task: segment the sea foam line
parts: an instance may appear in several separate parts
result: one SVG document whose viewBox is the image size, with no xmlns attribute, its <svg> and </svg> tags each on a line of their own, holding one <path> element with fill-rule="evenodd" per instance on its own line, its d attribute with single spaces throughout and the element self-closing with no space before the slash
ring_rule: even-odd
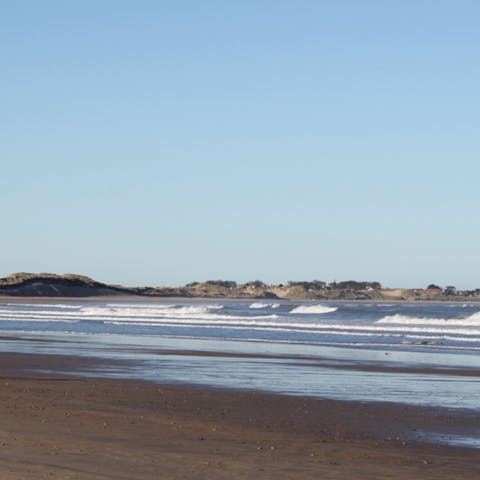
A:
<svg viewBox="0 0 480 480">
<path fill-rule="evenodd" d="M 221 305 L 208 305 L 182 306 L 170 305 L 151 308 L 118 308 L 113 306 L 103 307 L 93 307 L 77 306 L 73 308 L 74 312 L 68 311 L 57 311 L 53 309 L 35 310 L 31 310 L 27 308 L 21 309 L 17 308 L 11 309 L 0 308 L 0 313 L 11 314 L 30 314 L 60 316 L 69 316 L 73 313 L 80 316 L 109 315 L 114 314 L 120 316 L 137 316 L 141 317 L 150 316 L 159 316 L 172 315 L 183 316 L 220 310 L 225 306 Z"/>
<path fill-rule="evenodd" d="M 76 315 L 60 315 L 62 316 L 25 313 L 14 313 L 16 315 L 0 313 L 0 318 L 4 321 L 28 321 L 38 319 L 44 321 L 56 322 L 73 321 L 102 321 L 117 320 L 125 322 L 127 324 L 140 319 L 148 320 L 152 323 L 165 321 L 178 322 L 184 322 L 213 323 L 238 322 L 244 319 L 252 321 L 266 319 L 275 319 L 280 318 L 276 314 L 253 316 L 247 316 L 241 317 L 228 315 L 206 314 L 197 314 L 192 317 L 185 315 L 181 315 L 177 317 L 169 314 L 153 316 L 146 316 L 134 315 L 129 317 L 122 315 L 92 315 L 88 316 Z"/>
</svg>

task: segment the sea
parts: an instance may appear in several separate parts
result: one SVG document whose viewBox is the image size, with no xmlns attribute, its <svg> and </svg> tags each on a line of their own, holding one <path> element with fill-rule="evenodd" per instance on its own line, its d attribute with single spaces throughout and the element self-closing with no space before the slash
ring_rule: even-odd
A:
<svg viewBox="0 0 480 480">
<path fill-rule="evenodd" d="M 72 301 L 19 303 L 13 301 L 0 303 L 0 346 L 2 351 L 80 356 L 101 359 L 98 365 L 75 374 L 119 378 L 132 378 L 170 384 L 186 384 L 222 388 L 265 391 L 273 393 L 359 401 L 379 401 L 480 411 L 480 303 L 395 303 L 220 300 L 197 300 L 183 299 L 136 301 L 122 299 L 114 301 L 76 300 Z"/>
</svg>

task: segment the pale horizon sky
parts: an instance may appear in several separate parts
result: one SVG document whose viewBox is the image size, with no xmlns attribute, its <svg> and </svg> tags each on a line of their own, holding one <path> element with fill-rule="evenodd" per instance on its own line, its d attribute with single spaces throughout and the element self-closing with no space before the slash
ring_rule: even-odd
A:
<svg viewBox="0 0 480 480">
<path fill-rule="evenodd" d="M 364 0 L 297 1 L 249 0 L 238 2 L 206 1 L 88 0 L 73 3 L 57 0 L 0 2 L 0 197 L 1 201 L 0 276 L 19 271 L 86 274 L 100 281 L 130 285 L 177 285 L 210 279 L 255 280 L 277 283 L 293 280 L 376 280 L 385 286 L 424 287 L 431 283 L 480 289 L 479 161 L 480 5 L 477 1 L 408 0 L 401 2 Z"/>
</svg>

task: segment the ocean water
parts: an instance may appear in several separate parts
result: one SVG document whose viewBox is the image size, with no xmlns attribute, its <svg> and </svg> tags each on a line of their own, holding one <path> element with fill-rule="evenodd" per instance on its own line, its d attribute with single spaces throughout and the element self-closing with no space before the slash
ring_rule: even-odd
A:
<svg viewBox="0 0 480 480">
<path fill-rule="evenodd" d="M 480 304 L 438 303 L 398 304 L 268 301 L 136 301 L 98 302 L 78 301 L 57 303 L 0 303 L 0 347 L 4 351 L 75 355 L 126 361 L 83 373 L 112 377 L 137 378 L 169 383 L 177 382 L 225 388 L 254 389 L 286 394 L 366 401 L 382 401 L 480 410 Z"/>
<path fill-rule="evenodd" d="M 165 337 L 179 337 L 315 344 L 345 346 L 386 347 L 401 349 L 423 348 L 462 351 L 480 351 L 480 304 L 426 304 L 313 303 L 273 302 L 177 302 L 167 303 L 153 302 L 84 303 L 80 302 L 27 304 L 7 303 L 0 304 L 0 331 L 19 332 L 38 332 L 131 335 L 151 335 Z"/>
</svg>

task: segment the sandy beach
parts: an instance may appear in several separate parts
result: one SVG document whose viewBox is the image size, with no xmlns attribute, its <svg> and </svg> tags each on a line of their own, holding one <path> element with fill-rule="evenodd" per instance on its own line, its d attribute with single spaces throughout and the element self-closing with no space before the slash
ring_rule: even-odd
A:
<svg viewBox="0 0 480 480">
<path fill-rule="evenodd" d="M 75 377 L 75 369 L 95 364 L 96 360 L 52 355 L 1 354 L 0 404 L 0 478 L 7 480 L 54 478 L 69 479 L 238 479 L 242 478 L 289 479 L 345 478 L 366 479 L 475 479 L 480 477 L 479 450 L 425 443 L 418 433 L 449 425 L 459 434 L 466 428 L 479 423 L 478 415 L 469 411 L 414 407 L 393 404 L 348 402 L 174 385 L 165 385 L 136 381 Z M 40 374 L 39 370 L 58 372 Z"/>
</svg>

